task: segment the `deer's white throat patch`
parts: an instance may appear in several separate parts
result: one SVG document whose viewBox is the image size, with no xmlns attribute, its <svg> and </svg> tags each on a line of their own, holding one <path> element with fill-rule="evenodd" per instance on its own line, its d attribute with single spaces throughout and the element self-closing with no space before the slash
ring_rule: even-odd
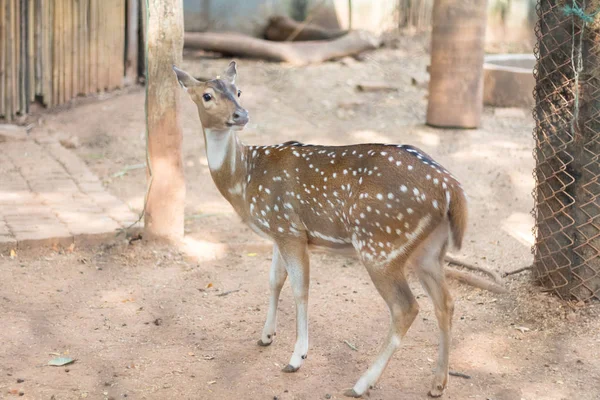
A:
<svg viewBox="0 0 600 400">
<path fill-rule="evenodd" d="M 232 172 L 235 168 L 235 135 L 231 130 L 225 131 L 205 129 L 206 148 L 208 164 L 210 169 L 215 171 L 221 169 L 226 161 L 230 161 Z"/>
</svg>

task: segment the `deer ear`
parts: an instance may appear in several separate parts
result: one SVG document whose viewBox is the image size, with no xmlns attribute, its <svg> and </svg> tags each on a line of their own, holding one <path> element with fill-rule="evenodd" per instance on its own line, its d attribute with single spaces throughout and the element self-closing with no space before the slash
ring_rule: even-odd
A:
<svg viewBox="0 0 600 400">
<path fill-rule="evenodd" d="M 197 86 L 200 82 L 186 72 L 173 65 L 173 69 L 175 73 L 179 83 L 183 88 L 187 89 L 193 86 Z"/>
<path fill-rule="evenodd" d="M 228 81 L 232 84 L 234 85 L 237 74 L 236 62 L 235 61 L 231 61 L 228 67 L 225 72 L 225 76 Z"/>
</svg>

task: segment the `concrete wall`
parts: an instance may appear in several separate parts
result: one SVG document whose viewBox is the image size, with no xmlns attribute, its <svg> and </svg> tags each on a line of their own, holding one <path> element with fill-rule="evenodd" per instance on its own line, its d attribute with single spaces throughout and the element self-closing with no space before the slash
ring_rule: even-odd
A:
<svg viewBox="0 0 600 400">
<path fill-rule="evenodd" d="M 281 14 L 301 20 L 316 7 L 313 21 L 325 27 L 348 29 L 350 22 L 350 17 L 348 9 L 349 0 L 184 0 L 184 18 L 186 31 L 233 31 L 261 37 L 270 15 Z M 378 33 L 397 26 L 397 9 L 398 0 L 352 0 L 352 28 L 369 30 Z"/>
</svg>

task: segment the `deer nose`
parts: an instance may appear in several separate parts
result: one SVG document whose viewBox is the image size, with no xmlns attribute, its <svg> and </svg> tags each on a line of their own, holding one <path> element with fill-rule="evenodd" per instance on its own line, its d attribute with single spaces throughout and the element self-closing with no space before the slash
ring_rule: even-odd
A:
<svg viewBox="0 0 600 400">
<path fill-rule="evenodd" d="M 233 113 L 232 118 L 235 124 L 245 124 L 249 121 L 248 111 L 244 109 L 238 109 Z"/>
</svg>

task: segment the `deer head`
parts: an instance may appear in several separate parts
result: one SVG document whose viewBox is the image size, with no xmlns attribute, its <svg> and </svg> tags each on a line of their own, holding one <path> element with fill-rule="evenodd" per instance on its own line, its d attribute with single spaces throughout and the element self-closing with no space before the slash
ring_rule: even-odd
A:
<svg viewBox="0 0 600 400">
<path fill-rule="evenodd" d="M 241 91 L 236 87 L 235 82 L 237 73 L 236 68 L 236 64 L 233 60 L 225 71 L 223 76 L 215 79 L 204 82 L 199 81 L 186 72 L 173 65 L 173 69 L 181 86 L 185 89 L 197 106 L 198 111 L 201 122 L 204 129 L 215 130 L 243 129 L 249 120 L 248 111 L 239 104 L 238 99 L 241 95 Z"/>
</svg>

